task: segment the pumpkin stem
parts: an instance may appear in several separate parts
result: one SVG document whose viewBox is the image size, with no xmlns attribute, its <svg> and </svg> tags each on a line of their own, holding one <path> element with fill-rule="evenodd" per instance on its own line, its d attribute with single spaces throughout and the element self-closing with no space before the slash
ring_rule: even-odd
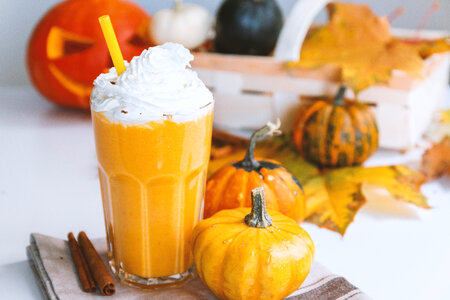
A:
<svg viewBox="0 0 450 300">
<path fill-rule="evenodd" d="M 278 118 L 276 124 L 269 122 L 263 127 L 254 132 L 251 137 L 250 140 L 245 157 L 242 163 L 244 167 L 257 168 L 259 167 L 259 163 L 255 159 L 254 155 L 254 151 L 256 144 L 256 142 L 261 141 L 265 139 L 270 136 L 273 136 L 281 134 L 279 128 L 281 124 Z"/>
<path fill-rule="evenodd" d="M 265 200 L 264 196 L 264 192 L 262 187 L 258 187 L 251 191 L 252 203 L 252 208 L 251 213 L 245 216 L 245 222 L 247 226 L 258 228 L 265 228 L 272 225 L 272 221 L 271 217 L 267 213 Z"/>
<path fill-rule="evenodd" d="M 347 87 L 343 85 L 341 85 L 336 96 L 334 99 L 334 105 L 337 106 L 343 106 L 344 104 L 344 97 Z"/>
</svg>

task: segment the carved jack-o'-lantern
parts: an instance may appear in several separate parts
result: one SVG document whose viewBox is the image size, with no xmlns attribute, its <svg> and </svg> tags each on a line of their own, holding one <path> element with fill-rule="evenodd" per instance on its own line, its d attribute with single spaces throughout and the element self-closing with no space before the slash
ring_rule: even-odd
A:
<svg viewBox="0 0 450 300">
<path fill-rule="evenodd" d="M 112 67 L 112 62 L 97 18 L 106 14 L 110 15 L 124 57 L 127 61 L 139 54 L 151 44 L 146 39 L 150 19 L 149 15 L 141 8 L 135 4 L 120 0 L 67 0 L 55 6 L 44 16 L 36 27 L 29 41 L 27 52 L 27 61 L 29 74 L 35 86 L 46 98 L 61 105 L 89 109 L 89 98 L 94 79 L 101 73 Z"/>
</svg>

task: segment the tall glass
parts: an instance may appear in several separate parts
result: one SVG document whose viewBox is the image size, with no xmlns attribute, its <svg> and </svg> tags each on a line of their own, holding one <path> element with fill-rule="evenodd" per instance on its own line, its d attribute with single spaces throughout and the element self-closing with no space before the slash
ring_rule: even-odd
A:
<svg viewBox="0 0 450 300">
<path fill-rule="evenodd" d="M 120 279 L 132 285 L 147 286 L 172 283 L 184 280 L 191 274 L 193 262 L 191 251 L 191 235 L 194 227 L 200 219 L 211 144 L 213 103 L 198 109 L 198 114 L 188 119 L 184 116 L 171 116 L 163 115 L 160 119 L 137 125 L 127 125 L 109 120 L 102 112 L 92 111 L 93 120 L 105 221 L 110 265 Z"/>
</svg>

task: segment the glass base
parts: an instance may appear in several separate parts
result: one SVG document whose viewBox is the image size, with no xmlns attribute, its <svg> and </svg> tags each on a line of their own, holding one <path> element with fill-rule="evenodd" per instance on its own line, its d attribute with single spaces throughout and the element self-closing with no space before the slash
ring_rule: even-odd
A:
<svg viewBox="0 0 450 300">
<path fill-rule="evenodd" d="M 147 289 L 151 289 L 160 287 L 177 286 L 184 284 L 187 280 L 194 277 L 195 267 L 193 266 L 184 273 L 161 277 L 153 277 L 149 278 L 143 277 L 136 275 L 131 274 L 123 270 L 120 266 L 117 269 L 113 260 L 109 260 L 109 264 L 112 270 L 121 281 L 126 284 L 133 287 L 138 287 Z"/>
</svg>

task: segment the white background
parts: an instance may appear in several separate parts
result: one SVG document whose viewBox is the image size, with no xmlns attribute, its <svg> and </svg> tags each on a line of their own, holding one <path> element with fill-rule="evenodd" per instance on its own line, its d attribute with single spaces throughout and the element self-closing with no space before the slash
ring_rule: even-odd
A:
<svg viewBox="0 0 450 300">
<path fill-rule="evenodd" d="M 92 131 L 89 115 L 56 107 L 44 100 L 30 87 L 21 87 L 29 83 L 24 66 L 24 47 L 34 25 L 48 8 L 58 2 L 54 0 L 0 0 L 0 86 L 22 86 L 17 88 L 0 88 L 0 299 L 43 299 L 26 261 L 25 250 L 30 232 L 38 232 L 62 238 L 70 231 L 86 230 L 92 238 L 104 236 L 104 229 Z M 422 190 L 430 199 L 431 210 L 423 210 L 400 203 L 379 198 L 376 202 L 372 199 L 357 215 L 344 238 L 335 233 L 305 223 L 306 228 L 314 240 L 317 248 L 316 259 L 359 287 L 375 299 L 450 299 L 449 269 L 450 271 L 450 179 L 446 178 L 437 182 L 426 184 Z M 378 14 L 387 14 L 399 6 L 404 6 L 407 12 L 394 22 L 394 26 L 415 28 L 418 21 L 432 1 L 426 0 L 373 0 L 369 1 L 354 1 L 369 3 Z M 405 155 L 380 151 L 368 163 L 372 165 L 406 162 L 419 163 L 420 150 Z M 426 28 L 450 30 L 450 0 L 441 0 L 441 9 L 432 18 Z M 139 0 L 140 4 L 151 14 L 160 8 L 170 6 L 173 1 Z M 190 0 L 205 5 L 213 13 L 221 1 L 217 0 Z M 278 0 L 286 15 L 295 0 Z"/>
<path fill-rule="evenodd" d="M 34 26 L 45 12 L 52 6 L 61 1 L 54 0 L 0 0 L 0 86 L 5 85 L 20 85 L 29 83 L 24 64 L 25 46 Z M 434 0 L 353 0 L 348 2 L 368 3 L 378 15 L 386 15 L 401 6 L 405 8 L 405 13 L 394 22 L 392 26 L 410 28 L 416 28 L 421 17 Z M 450 30 L 450 0 L 440 0 L 440 9 L 432 17 L 426 28 Z M 151 14 L 162 8 L 172 6 L 173 0 L 137 0 L 138 3 Z M 206 7 L 214 14 L 222 0 L 188 0 L 185 2 L 190 2 L 202 4 Z M 282 7 L 285 17 L 296 0 L 277 0 Z"/>
</svg>

